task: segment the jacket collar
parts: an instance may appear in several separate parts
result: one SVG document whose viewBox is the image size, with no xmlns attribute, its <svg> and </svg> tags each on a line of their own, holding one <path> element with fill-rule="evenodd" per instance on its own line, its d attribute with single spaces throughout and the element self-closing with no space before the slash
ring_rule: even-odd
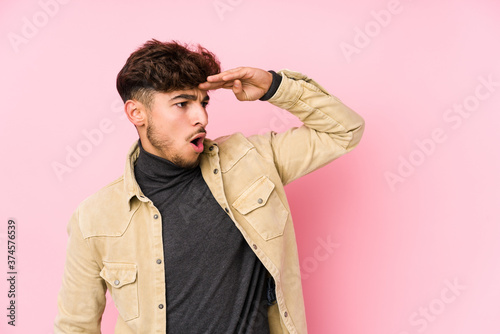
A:
<svg viewBox="0 0 500 334">
<path fill-rule="evenodd" d="M 127 155 L 126 163 L 124 175 L 124 185 L 125 191 L 129 205 L 129 211 L 132 207 L 132 201 L 131 201 L 134 197 L 140 199 L 143 195 L 135 179 L 134 170 L 135 161 L 136 161 L 138 157 L 140 152 L 139 145 L 137 139 L 131 147 Z"/>
<path fill-rule="evenodd" d="M 144 195 L 137 182 L 135 178 L 134 170 L 135 164 L 140 152 L 139 141 L 140 140 L 136 140 L 129 150 L 127 155 L 125 168 L 124 175 L 124 188 L 127 200 L 129 204 L 129 211 L 132 210 L 134 201 L 138 200 L 142 202 L 147 202 L 148 200 Z M 201 154 L 210 156 L 217 154 L 218 150 L 210 147 L 217 147 L 217 143 L 210 139 L 206 138 L 204 141 L 204 150 Z M 204 159 L 200 159 L 200 164 L 202 164 Z"/>
</svg>

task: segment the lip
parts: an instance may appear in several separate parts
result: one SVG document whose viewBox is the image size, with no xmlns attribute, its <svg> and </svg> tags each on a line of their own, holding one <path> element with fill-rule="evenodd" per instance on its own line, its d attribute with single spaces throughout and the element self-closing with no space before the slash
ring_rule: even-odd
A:
<svg viewBox="0 0 500 334">
<path fill-rule="evenodd" d="M 189 141 L 194 150 L 198 153 L 202 153 L 204 149 L 203 142 L 206 136 L 206 133 L 199 133 L 191 138 Z M 191 141 L 198 140 L 196 145 Z"/>
</svg>

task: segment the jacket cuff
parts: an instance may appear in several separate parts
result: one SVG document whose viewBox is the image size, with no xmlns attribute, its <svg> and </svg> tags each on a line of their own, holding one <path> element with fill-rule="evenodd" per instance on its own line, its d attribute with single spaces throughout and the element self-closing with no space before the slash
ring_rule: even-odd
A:
<svg viewBox="0 0 500 334">
<path fill-rule="evenodd" d="M 262 96 L 259 100 L 263 101 L 267 101 L 268 100 L 275 94 L 279 87 L 281 83 L 282 79 L 281 75 L 277 74 L 275 71 L 271 70 L 267 72 L 271 73 L 273 77 L 271 85 L 269 89 L 266 93 L 266 94 Z"/>
</svg>

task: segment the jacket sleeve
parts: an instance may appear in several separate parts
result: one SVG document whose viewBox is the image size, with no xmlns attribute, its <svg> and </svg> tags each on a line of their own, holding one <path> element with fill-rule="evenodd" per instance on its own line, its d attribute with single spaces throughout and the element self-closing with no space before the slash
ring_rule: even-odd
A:
<svg viewBox="0 0 500 334">
<path fill-rule="evenodd" d="M 301 127 L 293 128 L 281 133 L 270 132 L 266 134 L 253 136 L 248 138 L 262 154 L 272 158 L 284 185 L 325 165 L 344 154 L 352 150 L 360 141 L 364 128 L 364 122 L 363 118 L 341 102 L 313 80 L 302 74 L 286 70 L 278 72 L 282 77 L 282 81 L 278 89 L 269 102 L 276 106 L 287 110 L 296 116 L 304 123 Z"/>
<path fill-rule="evenodd" d="M 66 260 L 62 284 L 58 297 L 58 313 L 55 320 L 54 327 L 54 333 L 100 333 L 101 318 L 106 304 L 106 285 L 104 281 L 100 276 L 100 269 L 96 261 L 94 260 L 87 242 L 82 235 L 79 224 L 78 215 L 78 209 L 73 215 L 68 225 L 68 231 L 69 237 L 67 247 Z"/>
</svg>

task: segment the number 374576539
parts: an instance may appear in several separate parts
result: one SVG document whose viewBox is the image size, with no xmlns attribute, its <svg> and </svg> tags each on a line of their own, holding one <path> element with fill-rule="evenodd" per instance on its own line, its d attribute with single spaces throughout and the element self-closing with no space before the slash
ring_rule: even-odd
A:
<svg viewBox="0 0 500 334">
<path fill-rule="evenodd" d="M 10 270 L 14 270 L 15 268 L 15 255 L 16 247 L 15 243 L 16 235 L 16 228 L 15 221 L 9 219 L 8 224 L 8 254 L 8 266 Z"/>
</svg>

